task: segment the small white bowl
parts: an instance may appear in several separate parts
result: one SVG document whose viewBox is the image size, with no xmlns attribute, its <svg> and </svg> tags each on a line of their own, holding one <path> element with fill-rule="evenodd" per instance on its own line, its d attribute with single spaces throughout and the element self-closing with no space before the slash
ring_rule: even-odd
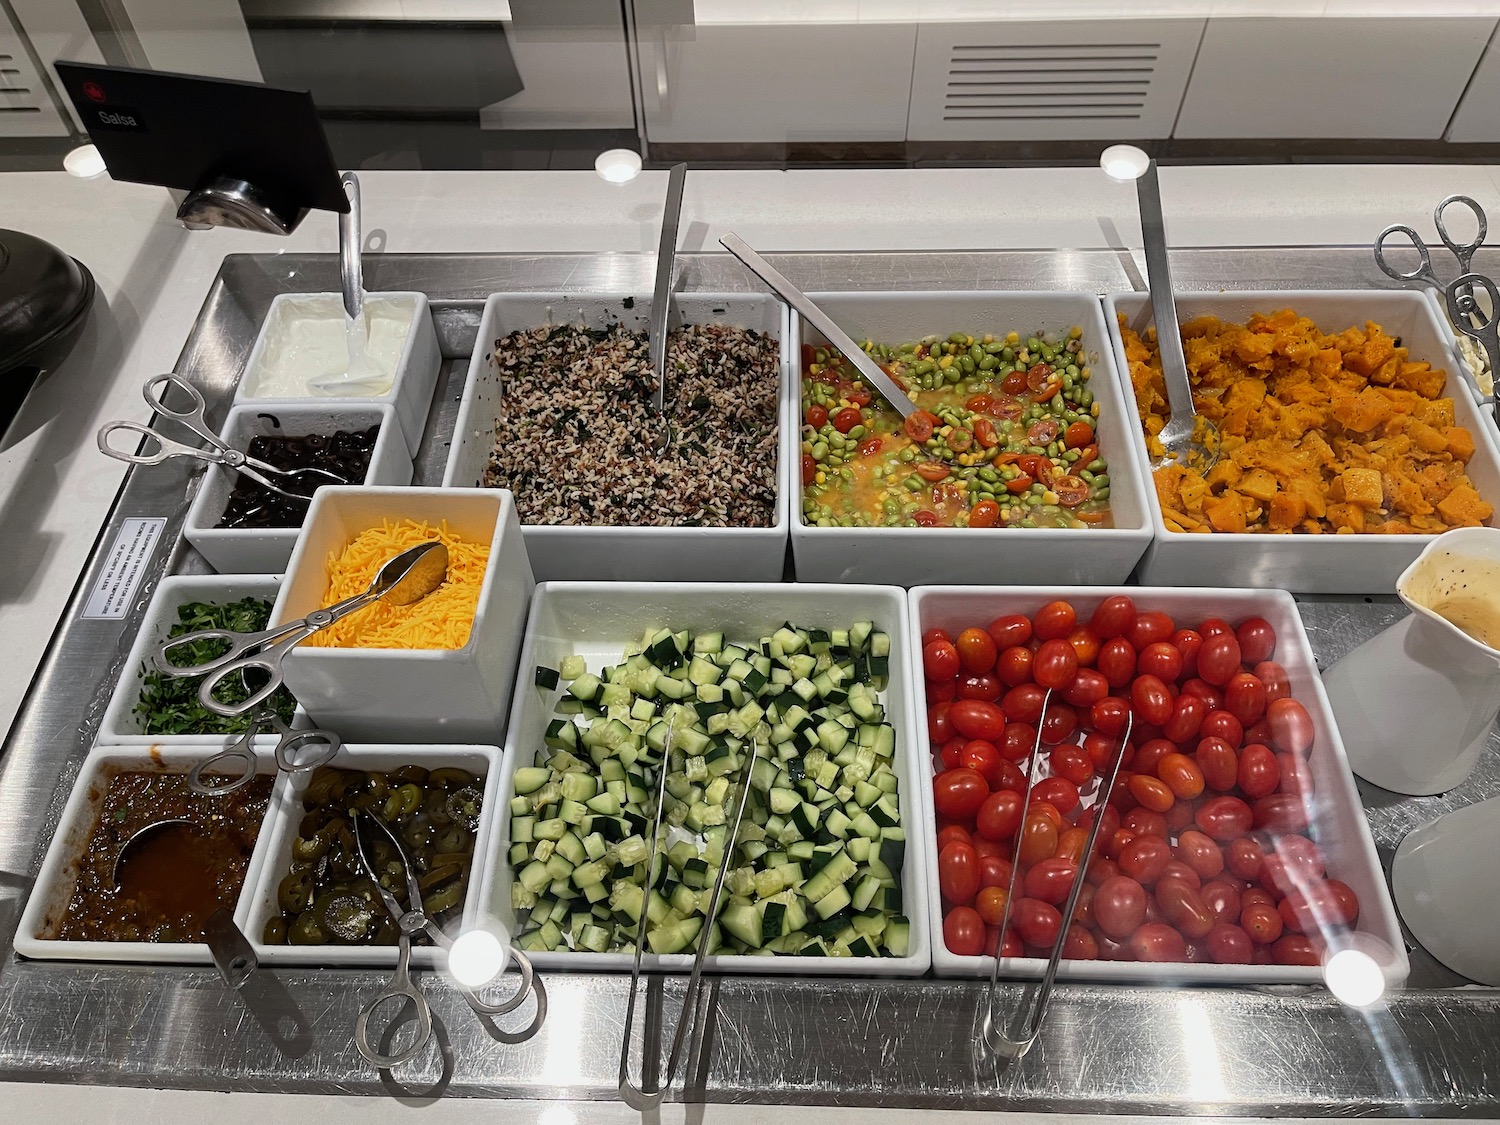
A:
<svg viewBox="0 0 1500 1125">
<path fill-rule="evenodd" d="M 955 331 L 996 334 L 1045 332 L 1063 334 L 1076 325 L 1083 328 L 1082 340 L 1093 372 L 1089 385 L 1100 408 L 1098 423 L 1101 453 L 1108 461 L 1113 529 L 820 527 L 805 521 L 802 510 L 800 364 L 794 351 L 783 420 L 783 438 L 797 454 L 786 459 L 784 489 L 789 495 L 792 546 L 798 580 L 896 583 L 905 586 L 943 581 L 1004 584 L 1050 582 L 1085 584 L 1124 582 L 1151 540 L 1145 483 L 1129 447 L 1134 419 L 1122 394 L 1098 298 L 1089 293 L 922 292 L 820 293 L 812 297 L 858 343 L 868 338 L 892 346 L 936 334 L 944 338 Z M 821 334 L 793 315 L 794 341 L 826 344 Z"/>
<path fill-rule="evenodd" d="M 413 464 L 393 408 L 383 404 L 325 406 L 311 402 L 306 405 L 243 405 L 232 408 L 220 436 L 226 442 L 243 451 L 256 436 L 330 435 L 338 431 L 364 430 L 375 424 L 380 426 L 364 479 L 349 483 L 379 486 L 408 486 L 413 474 Z M 210 467 L 188 512 L 184 534 L 201 555 L 220 573 L 275 573 L 285 571 L 301 528 L 222 528 L 217 526 L 240 475 L 217 465 Z"/>
<path fill-rule="evenodd" d="M 193 764 L 222 750 L 222 741 L 212 738 L 179 739 L 171 745 L 96 746 L 85 759 L 44 860 L 16 932 L 14 944 L 17 954 L 35 959 L 211 964 L 212 956 L 206 943 L 173 943 L 73 941 L 44 936 L 55 931 L 77 882 L 74 861 L 80 856 L 97 821 L 111 774 L 135 768 L 185 774 Z M 288 787 L 286 778 L 276 778 L 266 816 L 252 852 L 234 914 L 235 922 L 243 929 L 244 914 L 268 852 L 269 830 Z M 271 752 L 274 741 L 258 746 L 257 773 L 263 775 L 277 772 Z"/>
<path fill-rule="evenodd" d="M 1361 909 L 1355 933 L 1368 939 L 1389 987 L 1399 987 L 1409 974 L 1409 962 L 1381 866 L 1340 737 L 1294 599 L 1281 590 L 1194 589 L 1186 590 L 1139 587 L 1076 589 L 1037 586 L 1004 590 L 978 587 L 932 587 L 910 591 L 908 635 L 917 636 L 934 627 L 954 632 L 1011 613 L 1031 614 L 1058 597 L 1069 601 L 1085 621 L 1102 599 L 1118 593 L 1132 597 L 1140 611 L 1163 610 L 1183 625 L 1219 615 L 1234 624 L 1250 616 L 1262 616 L 1276 629 L 1277 645 L 1273 658 L 1286 669 L 1292 694 L 1311 714 L 1317 735 L 1307 757 L 1316 788 L 1311 817 L 1313 835 L 1325 854 L 1329 872 L 1356 891 Z M 1063 960 L 1058 976 L 1076 980 L 1123 980 L 1155 985 L 1193 982 L 1234 985 L 1284 983 L 1323 984 L 1323 969 L 1305 966 L 1157 963 Z M 934 970 L 941 976 L 988 976 L 993 958 L 950 954 L 942 936 L 943 913 L 940 895 L 928 899 Z M 923 754 L 921 791 L 927 823 L 922 849 L 929 885 L 937 886 L 937 817 L 932 798 L 932 753 Z M 925 714 L 921 650 L 915 644 L 907 650 L 915 709 Z M 1040 977 L 1047 962 L 1038 958 L 1007 959 L 1002 970 L 1009 976 Z"/>
<path fill-rule="evenodd" d="M 435 525 L 446 520 L 452 532 L 472 542 L 490 544 L 490 554 L 469 639 L 461 649 L 425 650 L 297 646 L 282 664 L 287 684 L 317 726 L 337 732 L 348 741 L 478 743 L 497 741 L 504 728 L 533 581 L 511 494 L 505 490 L 331 486 L 316 492 L 271 618 L 272 626 L 295 620 L 323 606 L 329 583 L 327 563 L 360 533 L 385 521 L 416 520 Z"/>
<path fill-rule="evenodd" d="M 776 482 L 779 494 L 772 525 L 764 527 L 698 527 L 606 525 L 523 525 L 525 539 L 537 580 L 734 581 L 778 581 L 785 564 L 788 510 L 785 484 L 793 460 L 784 430 L 778 443 Z M 599 329 L 619 322 L 641 332 L 647 330 L 653 297 L 649 294 L 494 294 L 487 300 L 456 423 L 443 486 L 471 487 L 482 483 L 494 445 L 503 389 L 492 355 L 496 340 L 512 332 L 554 323 L 573 323 Z M 686 293 L 673 295 L 670 327 L 692 322 L 728 324 L 758 330 L 781 342 L 780 377 L 784 394 L 787 377 L 787 310 L 772 298 L 763 295 Z"/>
<path fill-rule="evenodd" d="M 151 656 L 156 646 L 167 639 L 171 629 L 178 621 L 177 610 L 181 605 L 197 602 L 221 605 L 249 597 L 264 598 L 274 604 L 283 579 L 277 574 L 225 575 L 179 575 L 164 578 L 153 596 L 102 721 L 99 733 L 100 740 L 141 739 L 165 745 L 199 742 L 206 738 L 223 743 L 237 736 L 213 735 L 150 735 L 144 731 L 140 715 L 134 711 Z"/>
<path fill-rule="evenodd" d="M 279 884 L 289 871 L 291 852 L 304 811 L 302 795 L 312 775 L 303 774 L 290 784 L 265 832 L 266 847 L 254 886 L 244 899 L 242 929 L 251 942 L 258 958 L 264 964 L 331 966 L 335 965 L 394 966 L 397 956 L 396 946 L 303 945 L 265 945 L 261 941 L 266 923 L 278 914 L 277 896 Z M 425 768 L 458 767 L 484 776 L 482 810 L 475 838 L 475 851 L 460 929 L 470 929 L 478 915 L 480 881 L 500 812 L 497 805 L 500 781 L 500 748 L 493 746 L 467 745 L 344 745 L 329 765 L 340 768 L 387 771 L 411 764 Z M 412 966 L 428 968 L 444 964 L 436 947 L 419 944 L 412 949 Z"/>
<path fill-rule="evenodd" d="M 1310 593 L 1390 594 L 1401 572 L 1434 540 L 1435 535 L 1215 533 L 1169 532 L 1154 488 L 1117 314 L 1139 333 L 1153 323 L 1148 296 L 1139 293 L 1107 296 L 1105 304 L 1131 425 L 1131 452 L 1144 478 L 1154 539 L 1137 575 L 1140 582 L 1166 586 L 1214 585 L 1280 589 Z M 1466 470 L 1481 497 L 1500 508 L 1500 450 L 1492 422 L 1480 411 L 1431 304 L 1421 293 L 1399 290 L 1356 290 L 1352 291 L 1267 291 L 1176 294 L 1179 322 L 1210 314 L 1225 321 L 1244 323 L 1251 315 L 1289 308 L 1311 319 L 1323 332 L 1336 332 L 1372 320 L 1410 349 L 1411 359 L 1425 361 L 1449 373 L 1443 394 L 1454 401 L 1456 423 L 1472 433 L 1476 450 Z M 1500 526 L 1500 512 L 1488 524 Z"/>
<path fill-rule="evenodd" d="M 274 298 L 235 393 L 234 404 L 341 404 L 378 402 L 394 406 L 409 453 L 414 453 L 420 446 L 441 363 L 441 354 L 426 295 L 418 292 L 383 292 L 366 294 L 365 306 L 368 316 L 387 315 L 409 317 L 410 325 L 394 372 L 391 389 L 383 395 L 312 393 L 290 396 L 259 390 L 269 353 L 280 346 L 288 324 L 296 317 L 344 320 L 342 296 L 336 293 L 280 294 Z"/>
<path fill-rule="evenodd" d="M 483 876 L 480 924 L 492 917 L 514 938 L 522 929 L 510 900 L 514 877 L 509 861 L 510 805 L 515 768 L 533 765 L 560 693 L 535 688 L 531 669 L 540 664 L 556 668 L 568 654 L 584 655 L 591 670 L 619 662 L 626 644 L 637 643 L 646 627 L 721 631 L 735 640 L 763 636 L 789 621 L 801 626 L 845 627 L 867 619 L 889 635 L 892 647 L 889 684 L 882 696 L 888 720 L 896 730 L 895 767 L 899 779 L 901 822 L 907 833 L 907 850 L 901 878 L 904 912 L 911 922 L 911 949 L 905 958 L 715 955 L 704 958 L 711 971 L 761 974 L 917 976 L 929 968 L 929 938 L 921 920 L 928 909 L 928 878 L 920 858 L 925 775 L 912 700 L 916 691 L 902 653 L 908 646 L 905 591 L 894 587 L 856 585 L 667 583 L 556 583 L 539 584 L 534 597 L 507 739 L 499 810 L 504 822 L 496 829 L 490 865 Z M 633 954 L 566 951 L 528 953 L 537 970 L 630 971 Z M 652 971 L 687 971 L 694 957 L 687 954 L 657 955 L 646 952 L 641 963 Z"/>
</svg>

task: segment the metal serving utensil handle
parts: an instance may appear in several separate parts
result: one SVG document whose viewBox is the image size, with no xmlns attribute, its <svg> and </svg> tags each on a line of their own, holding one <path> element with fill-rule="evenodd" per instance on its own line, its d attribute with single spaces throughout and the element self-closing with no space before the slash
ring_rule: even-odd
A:
<svg viewBox="0 0 1500 1125">
<path fill-rule="evenodd" d="M 256 760 L 253 750 L 254 738 L 279 720 L 273 711 L 267 709 L 255 715 L 246 731 L 229 746 L 219 753 L 195 763 L 188 772 L 188 788 L 194 793 L 206 796 L 222 796 L 236 791 L 250 783 L 256 775 Z M 236 763 L 229 780 L 215 783 L 203 780 L 205 774 L 224 772 L 223 767 Z"/>
<path fill-rule="evenodd" d="M 1373 249 L 1378 267 L 1389 277 L 1396 281 L 1415 282 L 1437 288 L 1441 287 L 1433 270 L 1429 251 L 1424 241 L 1417 231 L 1405 224 L 1394 224 L 1384 229 L 1376 238 Z M 1404 235 L 1419 258 L 1417 266 L 1410 271 L 1402 271 L 1387 259 L 1386 243 L 1397 234 Z"/>
<path fill-rule="evenodd" d="M 1440 238 L 1459 263 L 1461 271 L 1466 274 L 1471 272 L 1471 263 L 1476 252 L 1482 247 L 1487 235 L 1487 216 L 1482 206 L 1474 198 L 1456 193 L 1443 199 L 1434 210 L 1434 222 Z M 1460 205 L 1470 211 L 1476 222 L 1476 233 L 1473 238 L 1463 243 L 1457 242 L 1447 230 L 1446 213 L 1453 205 Z"/>
<path fill-rule="evenodd" d="M 1485 350 L 1492 375 L 1500 371 L 1500 292 L 1492 279 L 1485 275 L 1470 273 L 1456 279 L 1445 288 L 1444 293 L 1449 317 L 1458 331 L 1476 340 Z M 1492 395 L 1492 410 L 1496 426 L 1500 429 L 1500 395 Z M 1489 298 L 1489 310 L 1480 306 L 1475 291 L 1483 289 Z"/>
<path fill-rule="evenodd" d="M 363 310 L 361 194 L 358 178 L 353 172 L 344 172 L 341 177 L 341 185 L 350 205 L 348 212 L 338 215 L 340 273 L 343 304 L 346 315 L 350 320 L 358 320 Z"/>
<path fill-rule="evenodd" d="M 1186 429 L 1186 436 L 1191 436 L 1195 411 L 1182 342 L 1172 283 L 1156 161 L 1152 160 L 1136 183 L 1151 301 L 1157 330 L 1158 346 L 1171 413 L 1167 428 Z"/>
<path fill-rule="evenodd" d="M 410 978 L 411 939 L 404 930 L 398 933 L 398 959 L 394 974 L 383 990 L 363 1006 L 356 1020 L 354 1035 L 356 1048 L 365 1059 L 378 1069 L 390 1069 L 412 1060 L 424 1049 L 432 1034 L 432 1018 L 430 1006 L 423 995 Z M 382 1053 L 370 1034 L 370 1023 L 378 1009 L 389 1002 L 398 999 L 409 1002 L 415 1010 L 418 1027 L 415 1041 L 406 1048 L 393 1054 Z"/>
<path fill-rule="evenodd" d="M 679 162 L 670 169 L 660 235 L 649 335 L 649 352 L 656 380 L 654 407 L 659 416 L 665 409 L 665 396 L 668 323 L 675 271 L 676 248 L 687 165 Z"/>
<path fill-rule="evenodd" d="M 143 424 L 132 421 L 117 420 L 105 423 L 96 434 L 96 442 L 99 452 L 109 457 L 126 463 L 151 466 L 159 465 L 172 458 L 186 457 L 209 462 L 221 462 L 219 455 L 213 451 L 168 439 L 156 431 Z M 110 444 L 110 438 L 117 432 L 125 432 L 155 443 L 155 452 L 123 450 Z"/>
<path fill-rule="evenodd" d="M 857 343 L 800 290 L 736 235 L 730 233 L 719 239 L 720 243 L 808 322 L 816 328 L 848 359 L 879 394 L 905 418 L 915 413 L 920 409 L 895 382 Z"/>
</svg>

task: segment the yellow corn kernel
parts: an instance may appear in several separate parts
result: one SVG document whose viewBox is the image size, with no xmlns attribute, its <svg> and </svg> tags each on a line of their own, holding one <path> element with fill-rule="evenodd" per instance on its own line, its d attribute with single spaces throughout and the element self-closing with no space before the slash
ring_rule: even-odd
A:
<svg viewBox="0 0 1500 1125">
<path fill-rule="evenodd" d="M 826 471 L 821 469 L 816 472 L 815 480 L 817 484 L 822 485 L 826 483 L 827 479 Z"/>
<path fill-rule="evenodd" d="M 1047 490 L 1042 494 L 1042 499 L 1045 504 L 1052 505 L 1056 505 L 1059 499 L 1055 491 Z"/>
<path fill-rule="evenodd" d="M 1013 330 L 1012 332 L 1008 333 L 1006 339 L 1007 343 L 1014 345 L 1016 343 L 1020 340 L 1019 333 Z"/>
<path fill-rule="evenodd" d="M 939 367 L 946 370 L 952 366 L 953 362 L 953 355 L 944 355 L 942 359 L 939 362 Z"/>
</svg>

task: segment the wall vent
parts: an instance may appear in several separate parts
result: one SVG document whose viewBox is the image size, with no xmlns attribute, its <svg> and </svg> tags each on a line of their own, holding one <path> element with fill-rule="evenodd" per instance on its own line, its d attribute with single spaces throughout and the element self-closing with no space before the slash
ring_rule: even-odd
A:
<svg viewBox="0 0 1500 1125">
<path fill-rule="evenodd" d="M 0 6 L 0 137 L 67 136 L 72 131 L 58 112 L 40 76 L 32 65 L 19 32 L 9 19 L 6 9 Z"/>
</svg>

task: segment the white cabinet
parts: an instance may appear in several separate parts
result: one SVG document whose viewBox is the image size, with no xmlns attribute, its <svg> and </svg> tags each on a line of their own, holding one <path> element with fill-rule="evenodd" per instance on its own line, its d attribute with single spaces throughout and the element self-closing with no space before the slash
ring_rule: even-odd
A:
<svg viewBox="0 0 1500 1125">
<path fill-rule="evenodd" d="M 1450 123 L 1446 139 L 1452 142 L 1500 142 L 1500 43 L 1492 38 Z"/>
<path fill-rule="evenodd" d="M 1174 133 L 1179 138 L 1324 138 L 1441 139 L 1497 22 L 1492 18 L 1361 18 L 1210 19 Z"/>
<path fill-rule="evenodd" d="M 1066 21 L 997 20 L 973 23 L 936 22 L 919 25 L 907 136 L 913 141 L 961 141 L 1156 139 L 1170 136 L 1204 26 L 1204 20 L 1088 20 Z"/>
<path fill-rule="evenodd" d="M 913 24 L 800 23 L 720 25 L 640 24 L 637 51 L 647 136 L 651 143 L 733 143 L 821 141 L 863 142 L 904 141 L 917 30 Z"/>
</svg>

